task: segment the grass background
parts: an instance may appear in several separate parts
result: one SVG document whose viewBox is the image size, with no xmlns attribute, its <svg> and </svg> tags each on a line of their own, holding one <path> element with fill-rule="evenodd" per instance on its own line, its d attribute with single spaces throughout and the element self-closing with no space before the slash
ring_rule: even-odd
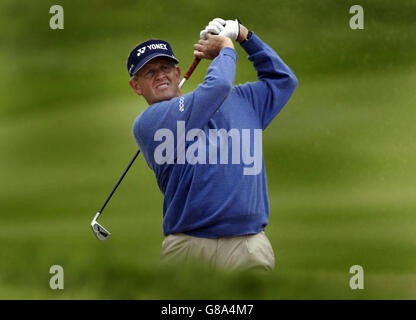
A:
<svg viewBox="0 0 416 320">
<path fill-rule="evenodd" d="M 361 2 L 344 0 L 218 1 L 108 1 L 28 1 L 1 0 L 0 6 L 0 299 L 416 299 L 416 215 L 416 151 L 414 147 L 416 86 L 416 3 L 411 0 L 390 1 L 368 0 Z M 162 197 L 152 173 L 140 156 L 99 220 L 114 236 L 104 244 L 95 239 L 89 224 L 137 148 L 131 130 L 133 120 L 147 105 L 129 87 L 125 63 L 128 53 L 138 43 L 152 37 L 166 39 L 171 43 L 184 72 L 193 60 L 192 49 L 201 29 L 216 16 L 230 19 L 237 17 L 277 51 L 298 76 L 299 85 L 293 97 L 263 135 L 271 211 L 267 233 L 275 249 L 277 268 L 268 275 L 206 271 L 199 266 L 164 268 L 158 265 L 162 234 Z M 237 47 L 238 57 L 236 84 L 256 80 L 255 73 L 241 48 Z M 62 264 L 65 272 L 65 290 L 52 291 L 49 287 L 49 267 Z M 365 30 L 350 30 L 349 7 L 360 3 L 365 9 Z M 49 7 L 58 3 L 64 7 L 64 30 L 51 30 Z M 357 264 L 364 267 L 364 290 L 351 290 L 349 268 Z M 183 90 L 187 93 L 201 82 L 210 62 L 203 60 Z"/>
</svg>

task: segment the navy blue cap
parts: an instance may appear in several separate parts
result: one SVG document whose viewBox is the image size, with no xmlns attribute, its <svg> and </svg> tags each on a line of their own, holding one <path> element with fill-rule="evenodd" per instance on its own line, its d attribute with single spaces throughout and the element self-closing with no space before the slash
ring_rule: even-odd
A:
<svg viewBox="0 0 416 320">
<path fill-rule="evenodd" d="M 130 76 L 132 76 L 141 68 L 148 62 L 152 59 L 161 56 L 165 56 L 172 59 L 177 63 L 179 63 L 174 54 L 168 42 L 161 40 L 148 40 L 136 46 L 131 52 L 128 58 L 127 63 L 127 69 Z"/>
</svg>

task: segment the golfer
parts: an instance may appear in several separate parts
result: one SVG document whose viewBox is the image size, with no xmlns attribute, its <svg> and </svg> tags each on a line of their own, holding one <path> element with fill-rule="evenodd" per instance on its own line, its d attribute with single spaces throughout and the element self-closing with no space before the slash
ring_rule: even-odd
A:
<svg viewBox="0 0 416 320">
<path fill-rule="evenodd" d="M 194 46 L 194 54 L 196 58 L 212 60 L 203 82 L 193 91 L 184 95 L 179 87 L 181 72 L 169 42 L 158 40 L 149 40 L 136 46 L 129 55 L 127 66 L 130 77 L 130 85 L 137 94 L 144 97 L 149 107 L 136 118 L 133 127 L 134 137 L 148 165 L 155 175 L 159 187 L 164 196 L 163 211 L 163 231 L 165 238 L 162 245 L 161 261 L 200 261 L 213 267 L 224 267 L 228 269 L 253 269 L 272 270 L 275 265 L 274 251 L 264 231 L 268 223 L 269 205 L 261 135 L 287 102 L 297 85 L 297 79 L 291 70 L 270 47 L 263 42 L 254 32 L 250 31 L 236 20 L 224 20 L 216 17 L 200 34 L 200 40 Z M 237 54 L 232 40 L 236 40 L 247 53 L 257 72 L 258 81 L 233 86 L 236 70 Z"/>
</svg>

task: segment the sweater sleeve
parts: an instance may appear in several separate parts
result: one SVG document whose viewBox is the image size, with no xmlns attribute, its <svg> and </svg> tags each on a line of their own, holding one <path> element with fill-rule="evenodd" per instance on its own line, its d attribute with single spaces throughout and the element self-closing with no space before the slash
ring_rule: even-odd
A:
<svg viewBox="0 0 416 320">
<path fill-rule="evenodd" d="M 261 121 L 264 130 L 280 111 L 290 98 L 296 87 L 298 82 L 296 77 L 292 71 L 282 60 L 273 49 L 266 44 L 258 37 L 253 32 L 251 37 L 241 45 L 245 51 L 249 54 L 248 59 L 254 63 L 254 67 L 257 72 L 257 76 L 259 81 L 240 85 L 236 87 L 238 93 L 250 102 Z"/>
<path fill-rule="evenodd" d="M 187 97 L 189 99 L 190 111 L 186 127 L 189 128 L 201 128 L 205 126 L 222 104 L 229 94 L 233 85 L 236 71 L 236 63 L 237 55 L 235 50 L 228 47 L 226 47 L 221 50 L 219 55 L 214 59 L 209 68 L 202 84 Z"/>
</svg>

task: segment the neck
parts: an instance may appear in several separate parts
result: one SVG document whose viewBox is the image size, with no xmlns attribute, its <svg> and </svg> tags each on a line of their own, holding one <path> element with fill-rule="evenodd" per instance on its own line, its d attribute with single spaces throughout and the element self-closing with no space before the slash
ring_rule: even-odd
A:
<svg viewBox="0 0 416 320">
<path fill-rule="evenodd" d="M 184 94 L 180 91 L 182 90 L 178 87 L 178 89 L 174 95 L 173 95 L 169 98 L 158 100 L 154 100 L 154 101 L 146 99 L 147 102 L 149 106 L 155 103 L 156 103 L 172 99 L 173 98 L 182 96 Z"/>
</svg>

